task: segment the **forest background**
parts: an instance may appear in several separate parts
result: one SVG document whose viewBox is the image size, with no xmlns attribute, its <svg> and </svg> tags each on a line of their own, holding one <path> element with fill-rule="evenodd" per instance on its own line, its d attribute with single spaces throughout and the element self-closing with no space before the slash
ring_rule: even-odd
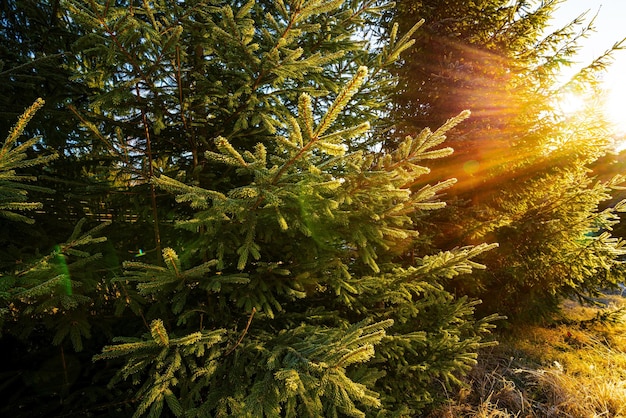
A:
<svg viewBox="0 0 626 418">
<path fill-rule="evenodd" d="M 357 0 L 159 1 L 5 1 L 0 4 L 0 130 L 9 134 L 0 152 L 0 294 L 3 361 L 2 413 L 17 416 L 417 416 L 429 413 L 475 364 L 480 350 L 495 343 L 492 331 L 550 319 L 566 297 L 589 302 L 601 289 L 616 288 L 624 279 L 620 192 L 625 180 L 614 152 L 616 139 L 602 110 L 600 79 L 619 43 L 564 82 L 560 76 L 591 27 L 583 18 L 546 32 L 558 1 L 430 1 L 389 3 Z M 585 99 L 585 109 L 564 113 L 559 99 L 574 94 Z"/>
</svg>

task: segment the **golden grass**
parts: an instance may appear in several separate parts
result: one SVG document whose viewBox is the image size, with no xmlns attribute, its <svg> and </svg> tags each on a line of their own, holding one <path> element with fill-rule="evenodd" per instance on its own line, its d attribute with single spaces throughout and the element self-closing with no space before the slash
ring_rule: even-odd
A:
<svg viewBox="0 0 626 418">
<path fill-rule="evenodd" d="M 483 418 L 516 417 L 532 418 L 539 417 L 626 417 L 626 320 L 616 323 L 593 321 L 598 315 L 626 305 L 626 299 L 616 296 L 608 296 L 605 300 L 607 307 L 582 307 L 572 302 L 563 305 L 564 319 L 558 325 L 544 326 L 523 326 L 499 337 L 500 345 L 482 352 L 478 364 L 467 377 L 468 386 L 449 396 L 447 402 L 431 414 L 430 418 L 477 417 Z"/>
</svg>

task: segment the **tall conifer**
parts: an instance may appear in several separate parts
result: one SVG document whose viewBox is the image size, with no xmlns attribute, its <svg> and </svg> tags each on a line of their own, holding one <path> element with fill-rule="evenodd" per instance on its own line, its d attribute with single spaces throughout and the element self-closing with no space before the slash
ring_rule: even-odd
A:
<svg viewBox="0 0 626 418">
<path fill-rule="evenodd" d="M 102 320 L 106 295 L 96 289 L 102 282 L 93 276 L 93 264 L 101 255 L 92 253 L 95 244 L 103 243 L 106 239 L 95 235 L 108 224 L 100 223 L 85 232 L 85 219 L 74 223 L 72 234 L 50 247 L 44 242 L 35 245 L 30 237 L 41 233 L 32 230 L 42 227 L 35 224 L 34 213 L 49 210 L 43 203 L 34 200 L 34 195 L 47 195 L 55 191 L 38 185 L 38 176 L 32 174 L 44 170 L 57 156 L 53 154 L 37 154 L 32 150 L 42 137 L 23 138 L 26 125 L 45 102 L 39 98 L 16 122 L 0 149 L 0 228 L 11 240 L 0 239 L 0 331 L 3 352 L 12 359 L 0 369 L 7 382 L 0 390 L 5 401 L 0 409 L 2 413 L 17 416 L 23 411 L 27 413 L 55 413 L 57 402 L 72 393 L 71 386 L 79 384 L 80 376 L 85 370 L 79 363 L 76 354 L 88 348 L 86 341 L 91 339 L 93 322 Z M 97 332 L 102 332 L 102 327 L 96 324 Z M 27 224 L 20 228 L 15 224 Z"/>
<path fill-rule="evenodd" d="M 403 81 L 395 100 L 396 117 L 402 132 L 415 131 L 432 122 L 442 120 L 462 108 L 472 109 L 472 119 L 459 127 L 449 145 L 455 149 L 453 157 L 436 164 L 428 181 L 452 175 L 459 177 L 459 183 L 451 192 L 456 202 L 437 219 L 430 219 L 439 235 L 437 242 L 444 248 L 472 242 L 500 242 L 500 249 L 489 253 L 484 260 L 488 268 L 479 280 L 456 281 L 454 291 L 481 297 L 489 308 L 519 319 L 538 318 L 555 310 L 562 296 L 577 296 L 584 298 L 601 287 L 614 285 L 620 278 L 620 258 L 623 254 L 622 243 L 609 235 L 622 205 L 601 209 L 612 193 L 624 181 L 620 177 L 598 183 L 586 167 L 611 149 L 612 140 L 598 102 L 598 74 L 609 64 L 611 52 L 622 47 L 618 42 L 568 81 L 558 77 L 562 70 L 570 66 L 581 41 L 593 28 L 593 21 L 582 15 L 563 27 L 547 32 L 550 19 L 556 7 L 565 7 L 565 2 L 493 1 L 477 2 L 435 1 L 399 2 L 397 19 L 407 28 L 414 19 L 425 17 L 429 23 L 397 72 Z M 559 105 L 569 95 L 577 95 L 587 101 L 588 107 L 575 114 L 565 113 Z"/>
<path fill-rule="evenodd" d="M 86 34 L 77 43 L 77 79 L 99 90 L 85 106 L 75 108 L 87 132 L 119 157 L 119 173 L 127 173 L 130 187 L 145 187 L 153 237 L 137 236 L 137 247 L 150 243 L 147 257 L 124 262 L 124 274 L 113 283 L 120 292 L 116 313 L 136 312 L 137 333 L 127 323 L 94 360 L 119 369 L 111 387 L 124 392 L 132 390 L 127 402 L 137 416 L 167 414 L 195 416 L 336 416 L 415 415 L 436 398 L 440 381 L 449 386 L 472 364 L 490 321 L 473 318 L 474 302 L 454 297 L 442 288 L 443 281 L 483 266 L 470 260 L 494 245 L 458 248 L 427 256 L 415 252 L 406 260 L 418 234 L 413 217 L 444 206 L 437 194 L 454 184 L 451 180 L 411 189 L 426 171 L 425 161 L 447 156 L 450 150 L 441 146 L 447 132 L 469 115 L 461 112 L 432 133 L 428 128 L 404 139 L 393 153 L 380 149 L 385 136 L 388 95 L 395 83 L 388 70 L 409 43 L 417 25 L 399 35 L 396 27 L 384 40 L 363 41 L 368 25 L 383 9 L 368 2 L 340 0 L 219 2 L 208 1 L 121 3 L 69 0 L 63 3 Z"/>
</svg>

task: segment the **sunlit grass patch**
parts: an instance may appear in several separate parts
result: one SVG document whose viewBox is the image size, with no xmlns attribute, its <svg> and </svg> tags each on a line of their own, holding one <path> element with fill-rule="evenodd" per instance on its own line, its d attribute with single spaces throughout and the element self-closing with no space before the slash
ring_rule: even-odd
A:
<svg viewBox="0 0 626 418">
<path fill-rule="evenodd" d="M 551 324 L 543 326 L 535 325 L 520 326 L 499 336 L 500 345 L 482 352 L 478 364 L 467 377 L 468 386 L 450 397 L 444 405 L 430 416 L 437 417 L 626 417 L 626 322 L 619 308 L 625 306 L 626 300 L 620 296 L 608 296 L 602 300 L 603 305 L 595 307 L 584 307 L 570 301 L 563 305 L 563 317 Z"/>
<path fill-rule="evenodd" d="M 495 352 L 491 352 L 487 355 L 483 355 L 478 364 L 467 377 L 468 386 L 460 389 L 458 393 L 450 397 L 444 405 L 430 415 L 430 418 L 450 418 L 465 417 L 494 418 L 520 416 L 520 412 L 530 410 L 530 405 L 521 385 L 514 379 L 512 364 L 513 359 L 502 358 Z"/>
<path fill-rule="evenodd" d="M 625 416 L 626 412 L 626 384 L 622 378 L 603 371 L 599 371 L 590 364 L 588 373 L 584 373 L 568 371 L 557 362 L 554 367 L 547 369 L 532 370 L 528 369 L 518 371 L 527 374 L 526 382 L 530 386 L 535 386 L 536 390 L 533 401 L 533 416 L 594 417 L 606 416 L 610 417 Z"/>
</svg>

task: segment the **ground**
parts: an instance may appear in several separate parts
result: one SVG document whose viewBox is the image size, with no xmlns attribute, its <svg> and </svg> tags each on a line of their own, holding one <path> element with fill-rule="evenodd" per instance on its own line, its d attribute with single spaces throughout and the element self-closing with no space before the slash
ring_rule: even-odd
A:
<svg viewBox="0 0 626 418">
<path fill-rule="evenodd" d="M 626 417 L 626 298 L 621 295 L 605 295 L 598 306 L 583 306 L 573 301 L 568 301 L 562 305 L 562 315 L 554 321 L 543 325 L 527 325 L 497 335 L 499 344 L 480 353 L 478 364 L 467 377 L 467 386 L 449 395 L 444 405 L 431 414 L 429 418 L 490 417 L 616 417 Z"/>
</svg>

